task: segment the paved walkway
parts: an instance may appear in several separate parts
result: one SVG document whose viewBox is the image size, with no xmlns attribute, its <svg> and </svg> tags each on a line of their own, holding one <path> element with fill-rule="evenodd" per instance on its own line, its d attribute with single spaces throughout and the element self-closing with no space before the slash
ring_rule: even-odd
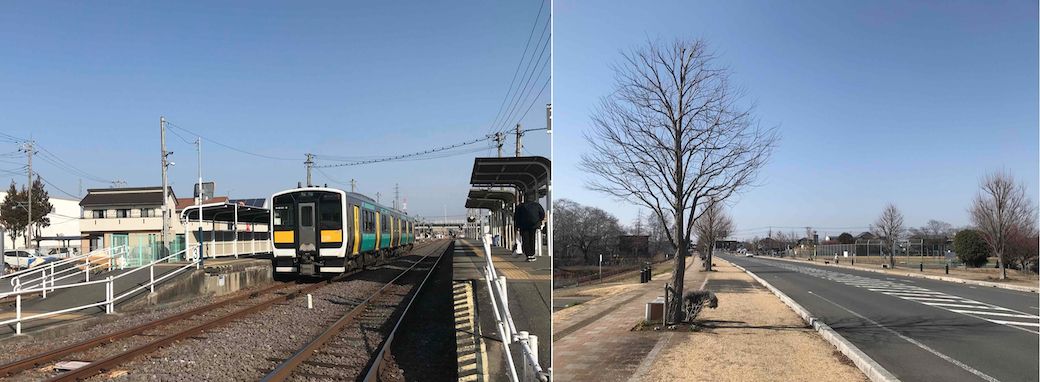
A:
<svg viewBox="0 0 1040 382">
<path fill-rule="evenodd" d="M 538 351 L 539 363 L 546 368 L 552 359 L 550 338 L 551 258 L 547 256 L 538 257 L 535 262 L 528 262 L 524 256 L 514 256 L 506 248 L 492 247 L 492 259 L 499 274 L 506 277 L 510 311 L 518 330 L 527 331 L 539 337 Z M 482 242 L 476 240 L 457 240 L 453 263 L 453 280 L 472 280 L 473 291 L 480 333 L 487 349 L 487 367 L 490 380 L 503 380 L 506 368 L 502 352 L 501 340 L 498 335 L 486 282 L 483 279 L 482 271 L 485 261 Z M 514 364 L 521 362 L 520 351 L 513 351 Z"/>
<path fill-rule="evenodd" d="M 553 343 L 557 357 L 554 364 L 554 379 L 560 381 L 628 381 L 642 367 L 649 366 L 665 343 L 669 333 L 651 332 L 635 332 L 630 330 L 644 318 L 645 303 L 663 295 L 664 284 L 672 278 L 670 274 L 655 276 L 654 280 L 645 284 L 635 284 L 629 289 L 623 292 L 598 298 L 576 307 L 563 310 L 554 314 Z M 696 289 L 702 287 L 706 274 L 698 271 L 701 262 L 694 256 L 688 259 L 685 277 L 685 287 Z M 568 309 L 580 309 L 572 314 Z"/>
</svg>

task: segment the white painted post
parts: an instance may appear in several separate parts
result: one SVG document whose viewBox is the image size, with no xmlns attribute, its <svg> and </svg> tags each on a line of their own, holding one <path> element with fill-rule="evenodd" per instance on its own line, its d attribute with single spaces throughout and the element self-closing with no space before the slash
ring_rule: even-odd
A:
<svg viewBox="0 0 1040 382">
<path fill-rule="evenodd" d="M 539 257 L 543 255 L 542 252 L 542 242 L 541 229 L 539 228 L 540 229 L 536 229 L 535 236 L 535 255 Z"/>
<path fill-rule="evenodd" d="M 506 280 L 505 276 L 498 276 L 497 280 L 500 291 L 501 296 L 502 304 L 505 310 L 509 309 L 508 299 L 506 285 Z"/>
<path fill-rule="evenodd" d="M 527 357 L 523 356 L 523 348 L 522 346 L 524 342 L 527 342 L 529 336 L 529 332 L 525 331 L 520 331 L 517 335 L 517 341 L 521 344 L 520 348 L 521 352 L 521 358 L 523 361 L 523 373 L 522 380 L 528 380 L 528 375 L 530 367 L 530 363 L 528 362 Z"/>
<path fill-rule="evenodd" d="M 22 313 L 21 306 L 21 293 L 16 296 L 16 334 L 19 335 L 21 334 L 21 328 L 22 324 L 21 322 L 22 316 L 21 311 Z"/>
<path fill-rule="evenodd" d="M 112 276 L 108 276 L 106 286 L 106 314 L 110 314 L 114 313 L 113 295 L 114 295 L 113 281 Z"/>
<path fill-rule="evenodd" d="M 533 334 L 528 334 L 528 344 L 531 351 L 532 357 L 534 360 L 538 360 L 538 336 Z M 530 365 L 533 374 L 534 371 L 534 364 Z"/>
<path fill-rule="evenodd" d="M 307 294 L 307 308 L 309 309 L 313 309 L 312 296 L 311 294 Z"/>
<path fill-rule="evenodd" d="M 155 293 L 155 285 L 154 268 L 154 264 L 149 265 L 150 277 L 150 291 L 151 293 Z"/>
<path fill-rule="evenodd" d="M 234 206 L 234 240 L 233 238 L 234 254 L 235 258 L 238 258 L 238 223 L 239 225 L 238 218 L 238 205 L 237 202 Z"/>
</svg>

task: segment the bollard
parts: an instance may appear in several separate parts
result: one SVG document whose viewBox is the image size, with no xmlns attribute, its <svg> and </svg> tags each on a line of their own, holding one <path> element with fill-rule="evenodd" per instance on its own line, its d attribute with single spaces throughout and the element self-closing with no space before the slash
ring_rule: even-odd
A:
<svg viewBox="0 0 1040 382">
<path fill-rule="evenodd" d="M 149 266 L 150 278 L 150 291 L 151 293 L 155 293 L 155 285 L 154 268 L 154 264 Z"/>
<path fill-rule="evenodd" d="M 312 296 L 311 294 L 307 294 L 307 308 L 309 309 L 313 309 Z"/>
<path fill-rule="evenodd" d="M 920 263 L 919 266 L 919 271 L 922 272 L 923 272 L 923 263 Z"/>
<path fill-rule="evenodd" d="M 652 266 L 648 263 L 646 267 L 647 278 L 647 282 L 653 281 L 652 280 Z"/>
<path fill-rule="evenodd" d="M 949 275 L 949 265 L 948 262 L 945 266 L 945 274 Z"/>
</svg>

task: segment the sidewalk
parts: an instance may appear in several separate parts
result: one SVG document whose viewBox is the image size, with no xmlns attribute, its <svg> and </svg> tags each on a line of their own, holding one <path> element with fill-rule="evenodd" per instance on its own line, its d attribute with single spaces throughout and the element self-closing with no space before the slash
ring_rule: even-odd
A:
<svg viewBox="0 0 1040 382">
<path fill-rule="evenodd" d="M 510 251 L 499 247 L 492 247 L 492 259 L 499 274 L 507 279 L 506 286 L 510 312 L 518 330 L 527 331 L 539 337 L 538 350 L 539 363 L 544 367 L 549 367 L 551 358 L 551 344 L 548 340 L 550 322 L 546 318 L 550 313 L 551 273 L 550 258 L 544 255 L 533 262 L 526 261 L 526 257 L 512 255 Z M 483 244 L 479 240 L 457 239 L 453 260 L 453 280 L 467 282 L 472 288 L 473 303 L 477 321 L 477 330 L 485 346 L 486 353 L 480 362 L 486 370 L 488 380 L 500 380 L 506 377 L 502 343 L 497 332 L 489 294 L 482 269 L 485 263 Z M 514 362 L 518 364 L 522 361 L 520 352 L 514 350 L 513 355 Z"/>
<path fill-rule="evenodd" d="M 645 284 L 632 283 L 605 287 L 605 295 L 582 304 L 553 313 L 554 375 L 556 381 L 627 381 L 660 350 L 670 333 L 652 332 L 635 332 L 630 330 L 644 318 L 645 303 L 663 295 L 663 285 L 672 278 L 670 273 L 656 276 L 652 282 Z M 692 257 L 688 259 L 685 281 L 686 288 L 698 289 L 705 280 L 705 273 L 696 271 L 700 268 L 700 261 Z"/>
<path fill-rule="evenodd" d="M 713 310 L 705 309 L 697 319 L 702 329 L 696 332 L 675 332 L 667 334 L 666 344 L 638 380 L 643 381 L 665 381 L 669 380 L 710 381 L 867 381 L 866 377 L 846 358 L 839 353 L 775 296 L 745 273 L 716 256 L 715 263 L 717 272 L 710 273 L 706 288 L 715 292 L 719 300 L 719 307 Z"/>
</svg>

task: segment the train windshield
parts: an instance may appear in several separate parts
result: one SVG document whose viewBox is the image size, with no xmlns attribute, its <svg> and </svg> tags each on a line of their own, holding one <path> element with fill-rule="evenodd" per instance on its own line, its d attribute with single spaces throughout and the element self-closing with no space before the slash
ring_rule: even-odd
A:
<svg viewBox="0 0 1040 382">
<path fill-rule="evenodd" d="M 289 195 L 280 195 L 282 196 L 275 197 L 273 201 L 274 206 L 273 213 L 273 224 L 275 230 L 291 229 L 295 227 L 295 224 L 293 210 L 293 198 Z"/>
<path fill-rule="evenodd" d="M 342 213 L 342 206 L 340 194 L 336 193 L 326 193 L 321 196 L 319 206 L 319 228 L 323 230 L 337 230 L 342 229 L 343 224 Z"/>
</svg>

